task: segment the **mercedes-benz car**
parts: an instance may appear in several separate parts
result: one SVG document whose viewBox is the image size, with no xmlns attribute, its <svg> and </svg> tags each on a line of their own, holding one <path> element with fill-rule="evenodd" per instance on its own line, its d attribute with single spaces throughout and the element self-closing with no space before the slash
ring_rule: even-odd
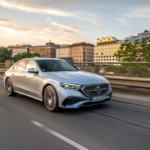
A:
<svg viewBox="0 0 150 150">
<path fill-rule="evenodd" d="M 4 77 L 4 84 L 8 96 L 15 96 L 19 93 L 31 97 L 40 101 L 43 101 L 47 109 L 51 111 L 57 111 L 60 109 L 58 108 L 75 109 L 81 107 L 97 105 L 103 102 L 111 101 L 112 89 L 107 79 L 99 75 L 92 73 L 83 71 L 79 68 L 69 63 L 64 60 L 51 58 L 30 58 L 26 59 L 23 59 L 14 64 L 11 68 L 6 71 Z"/>
</svg>

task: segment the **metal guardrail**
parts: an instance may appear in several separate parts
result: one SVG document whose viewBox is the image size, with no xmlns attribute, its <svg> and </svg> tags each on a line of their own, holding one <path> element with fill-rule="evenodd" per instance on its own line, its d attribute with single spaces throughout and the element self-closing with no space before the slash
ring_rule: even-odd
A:
<svg viewBox="0 0 150 150">
<path fill-rule="evenodd" d="M 91 72 L 102 75 L 116 76 L 133 77 L 143 77 L 150 78 L 150 62 L 131 62 L 133 63 L 125 62 L 98 62 L 92 63 L 84 62 L 80 62 L 78 63 L 72 63 L 76 66 L 79 67 L 83 70 L 86 71 Z"/>
<path fill-rule="evenodd" d="M 7 70 L 8 69 L 0 69 L 0 73 L 4 74 Z"/>
<path fill-rule="evenodd" d="M 130 86 L 146 88 L 150 88 L 150 62 L 142 62 L 126 63 L 122 63 L 114 62 L 116 63 L 108 62 L 101 63 L 85 62 L 81 62 L 77 63 L 72 63 L 76 66 L 80 67 L 82 70 L 86 71 L 91 72 L 102 75 L 103 76 L 109 80 L 111 84 L 117 85 Z M 149 74 L 145 77 L 137 76 L 137 74 L 131 74 L 131 76 L 128 76 L 124 74 L 120 74 L 118 73 L 116 77 L 116 72 L 108 72 L 108 67 L 113 67 L 119 69 L 122 67 L 124 67 L 123 69 L 130 71 L 131 71 L 131 73 L 135 70 L 140 71 L 138 72 L 146 71 L 142 73 L 145 74 Z M 4 73 L 7 69 L 5 69 L 5 63 L 0 63 L 0 73 Z M 103 68 L 104 72 L 100 72 Z M 128 66 L 123 66 L 126 65 Z M 140 66 L 137 66 L 138 65 Z"/>
<path fill-rule="evenodd" d="M 5 63 L 0 63 L 0 69 L 5 69 Z"/>
<path fill-rule="evenodd" d="M 110 84 L 115 85 L 125 86 L 134 87 L 148 88 L 149 90 L 150 86 L 150 78 L 145 78 L 131 77 L 114 76 L 108 76 L 104 75 L 103 77 L 107 78 L 109 80 Z"/>
</svg>

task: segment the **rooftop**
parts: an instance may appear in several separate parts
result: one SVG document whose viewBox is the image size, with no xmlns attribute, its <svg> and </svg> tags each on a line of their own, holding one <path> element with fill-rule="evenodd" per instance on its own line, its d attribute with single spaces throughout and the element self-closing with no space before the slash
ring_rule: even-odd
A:
<svg viewBox="0 0 150 150">
<path fill-rule="evenodd" d="M 79 42 L 81 43 L 75 43 L 70 46 L 70 47 L 79 46 L 90 46 L 94 47 L 94 45 L 89 43 L 83 42 Z"/>
<path fill-rule="evenodd" d="M 56 58 L 50 58 L 38 57 L 39 58 L 35 57 L 37 58 L 26 58 L 23 60 L 60 60 Z"/>
<path fill-rule="evenodd" d="M 22 48 L 22 47 L 26 48 L 33 45 L 28 44 L 25 44 L 21 45 L 15 44 L 17 45 L 11 45 L 7 47 L 10 48 Z"/>
<path fill-rule="evenodd" d="M 128 41 L 133 42 L 138 39 L 140 42 L 143 38 L 150 37 L 150 31 L 146 30 L 144 32 L 140 33 L 139 32 L 137 36 L 133 36 L 125 37 L 124 41 L 125 40 L 130 40 Z"/>
</svg>

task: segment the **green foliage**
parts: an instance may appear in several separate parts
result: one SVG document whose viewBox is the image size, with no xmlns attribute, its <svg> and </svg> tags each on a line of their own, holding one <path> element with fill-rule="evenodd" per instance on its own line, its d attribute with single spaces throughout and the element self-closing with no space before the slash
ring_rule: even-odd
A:
<svg viewBox="0 0 150 150">
<path fill-rule="evenodd" d="M 4 60 L 8 60 L 12 59 L 12 50 L 8 50 L 7 48 L 0 48 L 0 62 L 3 63 L 6 61 Z"/>
<path fill-rule="evenodd" d="M 141 41 L 137 40 L 133 43 L 132 43 L 128 40 L 127 40 L 123 43 L 122 44 L 119 51 L 117 51 L 119 52 L 113 55 L 119 59 L 119 61 L 128 62 L 150 62 L 150 44 L 148 44 L 149 37 L 146 38 L 143 38 Z"/>
<path fill-rule="evenodd" d="M 32 58 L 36 56 L 40 57 L 39 56 L 41 55 L 36 53 L 32 54 L 28 52 L 26 52 L 24 53 L 15 55 L 13 59 L 14 59 L 15 63 L 16 62 L 21 59 L 28 58 Z"/>
</svg>

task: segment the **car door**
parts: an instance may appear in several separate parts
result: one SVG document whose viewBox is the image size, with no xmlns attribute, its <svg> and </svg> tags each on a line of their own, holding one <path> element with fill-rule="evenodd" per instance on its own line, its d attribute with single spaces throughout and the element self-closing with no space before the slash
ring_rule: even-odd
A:
<svg viewBox="0 0 150 150">
<path fill-rule="evenodd" d="M 23 75 L 24 79 L 22 81 L 22 92 L 33 97 L 37 97 L 39 93 L 37 93 L 37 89 L 38 75 L 37 73 L 30 73 L 29 74 L 28 69 L 34 68 L 37 72 L 37 67 L 34 61 L 32 60 L 28 60 L 26 67 L 26 69 L 27 70 L 23 71 Z"/>
<path fill-rule="evenodd" d="M 17 90 L 17 82 L 16 84 L 17 81 L 15 80 L 19 80 L 18 79 L 16 75 L 17 75 L 17 70 L 18 64 L 17 62 L 11 70 L 9 70 L 9 76 L 11 80 L 13 85 L 14 91 Z"/>
<path fill-rule="evenodd" d="M 22 71 L 25 70 L 26 65 L 27 61 L 26 60 L 22 60 L 20 61 L 15 65 L 11 75 L 11 79 L 13 84 L 14 91 L 17 92 L 21 92 L 22 84 Z"/>
</svg>

